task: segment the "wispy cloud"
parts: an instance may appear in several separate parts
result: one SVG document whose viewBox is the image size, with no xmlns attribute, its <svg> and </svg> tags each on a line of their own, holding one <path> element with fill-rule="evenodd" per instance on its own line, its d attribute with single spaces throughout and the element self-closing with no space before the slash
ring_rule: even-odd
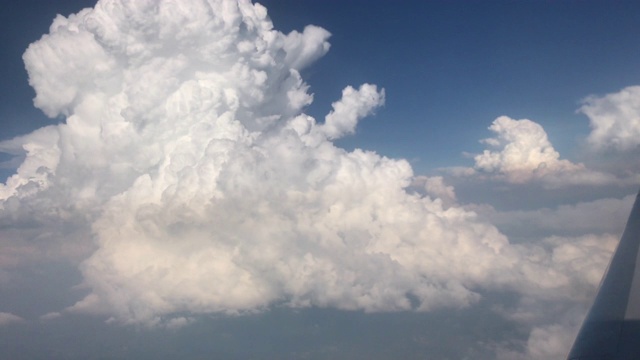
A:
<svg viewBox="0 0 640 360">
<path fill-rule="evenodd" d="M 4 312 L 0 312 L 0 327 L 18 323 L 20 323 L 24 322 L 24 319 L 16 315 L 10 313 Z"/>
</svg>

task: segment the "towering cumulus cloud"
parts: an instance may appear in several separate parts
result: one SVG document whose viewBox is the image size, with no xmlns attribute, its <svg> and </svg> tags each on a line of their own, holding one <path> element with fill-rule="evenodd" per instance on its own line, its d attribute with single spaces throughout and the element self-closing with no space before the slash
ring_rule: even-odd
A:
<svg viewBox="0 0 640 360">
<path fill-rule="evenodd" d="M 475 169 L 511 183 L 523 183 L 533 181 L 538 181 L 549 187 L 555 187 L 576 184 L 586 184 L 595 185 L 615 182 L 616 180 L 613 176 L 588 169 L 582 164 L 576 164 L 564 159 L 560 159 L 560 155 L 554 148 L 549 140 L 545 131 L 539 124 L 527 119 L 515 120 L 504 115 L 495 120 L 489 128 L 498 137 L 482 140 L 482 142 L 494 148 L 498 147 L 499 151 L 484 150 L 484 152 L 475 156 Z"/>
<path fill-rule="evenodd" d="M 455 193 L 438 178 L 423 180 L 431 194 L 447 194 L 445 201 L 406 190 L 414 180 L 410 164 L 358 149 L 350 152 L 335 146 L 333 140 L 354 132 L 358 121 L 384 103 L 384 91 L 370 84 L 346 88 L 322 123 L 302 112 L 313 99 L 299 71 L 327 52 L 329 32 L 314 26 L 286 35 L 274 30 L 264 7 L 245 1 L 141 1 L 109 0 L 66 18 L 58 15 L 46 36 L 30 46 L 24 56 L 32 86 L 36 89 L 35 104 L 47 114 L 65 121 L 0 144 L 2 150 L 25 158 L 15 173 L 0 189 L 0 217 L 17 255 L 36 239 L 63 254 L 74 250 L 89 294 L 65 311 L 106 314 L 116 322 L 174 326 L 186 323 L 196 314 L 252 312 L 273 306 L 318 306 L 371 311 L 428 310 L 443 306 L 466 306 L 479 299 L 477 288 L 552 289 L 569 284 L 568 277 L 548 277 L 554 264 L 551 253 L 514 246 L 493 226 L 455 204 Z M 558 159 L 552 148 L 541 140 L 548 164 L 571 170 L 577 166 Z M 508 121 L 494 124 L 498 127 L 512 124 Z"/>
</svg>

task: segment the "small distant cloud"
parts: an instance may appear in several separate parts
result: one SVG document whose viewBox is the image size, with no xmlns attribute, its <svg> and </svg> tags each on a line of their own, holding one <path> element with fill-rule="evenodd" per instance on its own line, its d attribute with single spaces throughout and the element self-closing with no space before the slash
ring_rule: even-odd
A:
<svg viewBox="0 0 640 360">
<path fill-rule="evenodd" d="M 0 326 L 5 326 L 13 324 L 18 323 L 24 322 L 24 319 L 16 315 L 9 313 L 4 312 L 0 312 Z"/>
<path fill-rule="evenodd" d="M 521 184 L 531 182 L 538 182 L 548 188 L 554 188 L 570 185 L 600 185 L 614 183 L 618 181 L 614 176 L 586 168 L 584 164 L 576 163 L 560 158 L 560 154 L 555 150 L 542 126 L 536 122 L 526 119 L 517 120 L 506 116 L 496 118 L 489 129 L 497 135 L 480 141 L 490 147 L 481 153 L 473 156 L 475 164 L 473 168 L 453 168 L 448 171 L 457 176 L 473 176 L 486 177 L 507 182 L 513 184 Z"/>
<path fill-rule="evenodd" d="M 502 177 L 509 183 L 523 183 L 535 179 L 541 179 L 545 176 L 560 173 L 572 173 L 585 171 L 583 164 L 575 164 L 560 158 L 560 154 L 556 151 L 548 139 L 547 135 L 542 126 L 528 119 L 517 120 L 502 116 L 495 120 L 489 128 L 492 132 L 496 133 L 496 137 L 480 141 L 498 150 L 486 150 L 474 157 L 476 170 Z"/>
<path fill-rule="evenodd" d="M 167 321 L 165 325 L 167 329 L 178 329 L 183 327 L 193 322 L 193 318 L 182 317 L 178 317 L 176 318 L 172 318 L 171 320 Z"/>
<path fill-rule="evenodd" d="M 46 321 L 56 319 L 62 316 L 60 312 L 50 312 L 46 314 L 41 316 L 40 319 Z"/>
<path fill-rule="evenodd" d="M 640 86 L 631 86 L 625 88 L 618 92 L 605 95 L 601 97 L 593 96 L 587 97 L 578 111 L 586 115 L 590 120 L 591 132 L 586 141 L 597 150 L 613 149 L 619 151 L 629 151 L 637 148 L 640 143 Z"/>
</svg>

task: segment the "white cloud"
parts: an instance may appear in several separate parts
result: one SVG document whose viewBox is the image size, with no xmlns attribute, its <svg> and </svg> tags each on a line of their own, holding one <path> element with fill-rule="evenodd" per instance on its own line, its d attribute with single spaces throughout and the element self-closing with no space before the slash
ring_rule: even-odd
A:
<svg viewBox="0 0 640 360">
<path fill-rule="evenodd" d="M 496 353 L 496 358 L 500 360 L 537 360 L 562 359 L 567 357 L 569 350 L 567 345 L 573 341 L 578 329 L 574 326 L 567 326 L 563 324 L 554 324 L 543 326 L 537 326 L 533 328 L 522 351 L 513 350 L 506 347 L 499 347 Z"/>
<path fill-rule="evenodd" d="M 603 274 L 618 243 L 620 237 L 608 234 L 600 235 L 589 234 L 577 237 L 567 237 L 553 236 L 545 239 L 545 242 L 551 245 L 552 249 L 552 255 L 551 259 L 555 268 L 558 272 L 571 279 L 569 288 L 574 292 L 571 297 L 574 299 L 581 299 L 588 302 L 593 294 L 593 290 L 599 284 Z"/>
<path fill-rule="evenodd" d="M 436 200 L 442 201 L 442 202 L 445 207 L 449 207 L 456 204 L 456 196 L 454 187 L 446 184 L 443 177 L 439 176 L 434 176 L 430 177 L 424 176 L 416 176 L 413 180 L 413 186 L 420 187 L 424 190 L 427 195 Z"/>
<path fill-rule="evenodd" d="M 275 304 L 297 307 L 314 306 L 371 311 L 418 310 L 472 306 L 481 296 L 479 290 L 503 290 L 534 297 L 572 301 L 582 288 L 594 289 L 593 276 L 566 265 L 584 258 L 597 271 L 604 249 L 581 238 L 560 239 L 529 245 L 513 245 L 494 225 L 456 203 L 456 191 L 439 177 L 422 178 L 427 197 L 406 190 L 416 180 L 408 162 L 362 150 L 346 151 L 335 146 L 333 140 L 354 132 L 358 121 L 384 103 L 384 91 L 371 84 L 346 88 L 322 124 L 303 112 L 313 99 L 298 70 L 326 53 L 328 32 L 314 26 L 288 35 L 275 31 L 262 6 L 245 1 L 194 1 L 187 7 L 179 0 L 145 2 L 109 1 L 66 18 L 56 17 L 50 34 L 30 46 L 24 57 L 36 95 L 36 105 L 51 116 L 65 115 L 67 121 L 0 144 L 7 151 L 24 153 L 24 162 L 0 190 L 0 220 L 12 243 L 30 244 L 29 239 L 42 237 L 41 245 L 58 249 L 56 257 L 75 250 L 74 261 L 89 253 L 79 266 L 89 294 L 65 311 L 106 315 L 113 322 L 178 327 L 188 324 L 196 314 L 259 312 Z M 581 165 L 560 159 L 540 126 L 528 120 L 514 120 L 503 117 L 491 127 L 499 136 L 486 142 L 503 148 L 477 156 L 476 168 L 511 182 L 576 180 L 599 181 Z"/>
<path fill-rule="evenodd" d="M 603 273 L 618 242 L 618 237 L 610 235 L 596 235 L 591 234 L 575 237 L 563 237 L 555 236 L 544 239 L 542 243 L 549 247 L 551 255 L 547 256 L 545 251 L 530 251 L 530 257 L 544 266 L 534 272 L 542 278 L 549 277 L 558 288 L 553 289 L 550 285 L 537 288 L 527 284 L 520 290 L 527 295 L 520 297 L 516 305 L 509 307 L 496 306 L 496 312 L 530 330 L 527 340 L 523 342 L 518 340 L 511 339 L 495 346 L 496 359 L 509 360 L 537 360 L 566 358 L 572 343 L 586 314 L 588 307 L 592 301 Z"/>
<path fill-rule="evenodd" d="M 517 244 L 512 246 L 518 251 L 519 257 L 522 262 L 514 266 L 511 270 L 517 274 L 513 279 L 513 285 L 519 292 L 540 300 L 558 300 L 575 302 L 588 301 L 597 287 L 618 241 L 617 237 L 609 234 L 597 235 L 593 233 L 574 237 L 566 237 L 554 236 L 542 239 L 539 243 L 529 244 Z M 508 275 L 503 275 L 507 279 L 511 279 Z"/>
<path fill-rule="evenodd" d="M 41 316 L 40 319 L 41 320 L 47 321 L 57 319 L 61 317 L 62 315 L 61 313 L 57 312 L 50 312 Z"/>
<path fill-rule="evenodd" d="M 10 313 L 4 312 L 0 312 L 0 327 L 3 326 L 7 326 L 12 324 L 24 322 L 24 319 L 16 315 Z"/>
<path fill-rule="evenodd" d="M 360 150 L 346 152 L 329 141 L 354 131 L 357 121 L 383 103 L 385 94 L 374 85 L 346 88 L 323 125 L 301 112 L 311 99 L 297 69 L 325 52 L 328 33 L 311 27 L 302 34 L 285 35 L 273 30 L 262 7 L 245 2 L 224 1 L 213 5 L 218 11 L 200 11 L 204 1 L 186 9 L 173 0 L 146 4 L 123 2 L 102 3 L 69 18 L 57 17 L 50 34 L 30 46 L 24 58 L 37 95 L 36 104 L 50 115 L 66 114 L 66 122 L 5 143 L 8 149 L 28 148 L 23 166 L 4 189 L 3 218 L 30 218 L 51 235 L 61 237 L 67 229 L 51 229 L 55 219 L 75 219 L 70 228 L 92 230 L 75 234 L 97 249 L 80 267 L 90 294 L 68 310 L 111 314 L 116 321 L 172 325 L 172 314 L 257 311 L 277 302 L 297 306 L 325 306 L 372 311 L 411 309 L 410 293 L 418 300 L 418 309 L 427 310 L 441 306 L 467 306 L 479 298 L 470 285 L 492 281 L 491 274 L 515 262 L 512 250 L 496 260 L 509 243 L 493 226 L 477 221 L 474 214 L 458 208 L 443 209 L 441 202 L 407 193 L 413 175 L 409 163 Z M 37 180 L 36 186 L 24 186 Z"/>
<path fill-rule="evenodd" d="M 630 86 L 616 93 L 608 94 L 602 97 L 592 96 L 586 98 L 579 110 L 589 117 L 592 130 L 587 139 L 588 143 L 593 146 L 598 150 L 612 148 L 621 151 L 627 151 L 635 149 L 640 143 L 640 86 Z"/>
<path fill-rule="evenodd" d="M 475 165 L 473 174 L 486 174 L 492 177 L 511 183 L 519 184 L 534 181 L 539 182 L 548 187 L 558 187 L 577 184 L 600 185 L 617 181 L 613 176 L 587 169 L 583 164 L 576 164 L 564 159 L 560 159 L 560 155 L 552 146 L 542 126 L 528 119 L 515 120 L 503 115 L 495 120 L 488 129 L 497 134 L 496 138 L 489 138 L 481 141 L 496 150 L 484 150 L 482 154 L 474 156 Z M 460 173 L 460 169 L 455 172 Z"/>
<path fill-rule="evenodd" d="M 547 326 L 537 327 L 532 330 L 527 343 L 527 352 L 530 359 L 544 360 L 546 359 L 563 358 L 568 355 L 568 351 L 566 344 L 571 343 L 575 336 L 575 329 L 556 324 Z"/>
<path fill-rule="evenodd" d="M 13 195 L 24 197 L 44 189 L 49 186 L 48 177 L 52 175 L 58 164 L 60 155 L 60 150 L 57 146 L 58 138 L 58 133 L 54 126 L 41 128 L 35 131 L 28 136 L 18 137 L 11 140 L 0 142 L 0 151 L 17 155 L 25 155 L 25 160 L 18 166 L 16 174 L 8 178 L 5 184 L 0 184 L 0 199 L 4 200 Z"/>
<path fill-rule="evenodd" d="M 332 104 L 333 110 L 325 117 L 325 122 L 321 127 L 321 131 L 330 139 L 336 139 L 354 132 L 358 120 L 363 117 L 370 115 L 374 109 L 384 103 L 384 90 L 378 91 L 376 85 L 364 84 L 357 90 L 349 86 L 343 90 L 341 100 Z"/>
<path fill-rule="evenodd" d="M 576 236 L 584 234 L 610 234 L 621 235 L 627 220 L 628 216 L 636 197 L 635 193 L 626 196 L 622 199 L 612 198 L 605 198 L 592 201 L 561 205 L 555 208 L 540 208 L 532 210 L 521 210 L 499 211 L 489 205 L 473 206 L 467 206 L 478 213 L 511 237 L 525 237 L 538 236 L 542 234 L 552 234 L 568 236 Z"/>
<path fill-rule="evenodd" d="M 286 53 L 285 61 L 294 69 L 300 70 L 314 62 L 329 50 L 330 44 L 326 41 L 329 37 L 330 33 L 321 27 L 310 25 L 306 26 L 302 34 L 296 31 L 293 31 L 285 37 L 284 49 Z"/>
</svg>

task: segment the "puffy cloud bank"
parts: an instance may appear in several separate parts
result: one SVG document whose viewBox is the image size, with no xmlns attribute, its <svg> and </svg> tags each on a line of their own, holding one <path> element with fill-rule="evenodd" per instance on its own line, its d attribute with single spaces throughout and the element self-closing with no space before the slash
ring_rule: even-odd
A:
<svg viewBox="0 0 640 360">
<path fill-rule="evenodd" d="M 16 173 L 0 186 L 0 217 L 3 242 L 10 242 L 15 249 L 11 267 L 36 244 L 49 250 L 45 255 L 84 259 L 79 266 L 90 294 L 65 311 L 105 314 L 117 322 L 173 326 L 185 325 L 196 314 L 253 312 L 276 305 L 296 307 L 317 306 L 374 311 L 413 310 L 425 311 L 445 306 L 463 307 L 478 301 L 482 289 L 500 289 L 555 299 L 591 291 L 598 283 L 582 266 L 601 272 L 610 246 L 598 246 L 592 238 L 555 238 L 539 246 L 512 245 L 496 227 L 456 203 L 455 191 L 439 177 L 414 179 L 409 163 L 362 150 L 345 151 L 331 141 L 354 132 L 358 122 L 384 103 L 384 91 L 370 84 L 347 88 L 321 123 L 303 112 L 313 98 L 299 71 L 327 53 L 329 32 L 313 25 L 286 35 L 274 30 L 264 7 L 245 1 L 134 1 L 104 1 L 67 18 L 58 15 L 46 36 L 29 47 L 24 57 L 39 108 L 51 117 L 63 117 L 65 121 L 1 143 L 0 149 L 24 158 Z M 541 128 L 531 121 L 499 118 L 491 128 L 499 137 L 486 143 L 505 147 L 499 152 L 486 152 L 476 158 L 477 169 L 499 174 L 514 182 L 556 174 L 585 172 L 582 166 L 560 159 Z M 579 269 L 570 266 L 586 249 L 595 249 L 604 256 L 583 260 Z M 409 191 L 409 185 L 422 184 L 428 197 Z M 10 260 L 0 258 L 2 267 Z"/>
</svg>

